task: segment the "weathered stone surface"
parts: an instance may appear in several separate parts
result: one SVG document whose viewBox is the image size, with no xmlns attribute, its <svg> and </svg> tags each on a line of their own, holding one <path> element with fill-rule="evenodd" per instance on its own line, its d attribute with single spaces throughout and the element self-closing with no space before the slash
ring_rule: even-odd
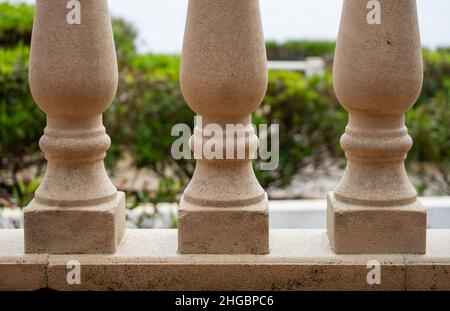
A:
<svg viewBox="0 0 450 311">
<path fill-rule="evenodd" d="M 270 235 L 271 253 L 264 255 L 252 255 L 248 254 L 228 255 L 200 254 L 184 255 L 177 253 L 177 231 L 172 229 L 152 230 L 127 230 L 123 240 L 115 254 L 57 254 L 53 255 L 39 254 L 23 254 L 23 230 L 15 229 L 2 229 L 0 233 L 0 290 L 34 290 L 45 287 L 60 290 L 261 290 L 450 290 L 450 230 L 427 230 L 427 255 L 382 254 L 344 255 L 335 254 L 330 247 L 325 230 L 272 230 Z M 73 268 L 66 265 L 73 260 L 79 261 L 80 267 L 81 284 L 68 285 L 66 276 Z M 380 263 L 380 284 L 369 285 L 366 278 L 373 267 L 366 267 L 374 260 Z"/>
<path fill-rule="evenodd" d="M 47 115 L 47 126 L 40 141 L 40 147 L 44 153 L 48 163 L 42 182 L 35 194 L 35 199 L 25 210 L 25 247 L 28 252 L 66 253 L 105 252 L 113 252 L 124 231 L 125 223 L 123 194 L 118 194 L 116 189 L 107 176 L 103 161 L 111 142 L 102 123 L 102 115 L 114 98 L 118 82 L 118 71 L 112 30 L 106 0 L 90 1 L 83 1 L 81 5 L 81 24 L 68 24 L 66 3 L 58 0 L 37 0 L 31 45 L 29 79 L 31 92 L 38 105 Z"/>
<path fill-rule="evenodd" d="M 425 253 L 426 222 L 427 222 L 425 210 L 418 201 L 408 205 L 403 206 L 385 207 L 364 207 L 364 210 L 359 206 L 337 201 L 334 197 L 333 193 L 329 193 L 327 215 L 328 236 L 333 249 L 338 253 L 376 253 Z"/>
<path fill-rule="evenodd" d="M 408 178 L 404 165 L 404 160 L 412 145 L 412 141 L 405 126 L 404 114 L 416 101 L 421 89 L 423 78 L 423 69 L 416 0 L 386 0 L 381 3 L 381 24 L 368 24 L 366 2 L 357 0 L 345 0 L 336 51 L 334 66 L 334 86 L 338 99 L 349 113 L 349 123 L 341 140 L 348 162 L 345 174 L 333 193 L 333 200 L 329 200 L 328 229 L 332 244 L 337 252 L 359 253 L 372 252 L 416 253 L 425 251 L 426 213 L 421 204 L 417 202 L 417 195 Z M 369 231 L 363 232 L 362 227 L 366 225 Z"/>
<path fill-rule="evenodd" d="M 219 253 L 236 254 L 242 253 L 261 254 L 269 253 L 269 214 L 267 205 L 259 204 L 251 206 L 219 208 L 209 207 L 195 206 L 185 202 L 181 202 L 179 210 L 179 233 L 178 252 L 188 254 L 202 253 L 215 254 Z"/>
<path fill-rule="evenodd" d="M 11 290 L 27 290 L 25 291 L 37 290 L 46 287 L 47 254 L 24 254 L 23 237 L 23 230 L 15 229 L 0 229 L 0 291 Z"/>
<path fill-rule="evenodd" d="M 450 291 L 450 230 L 427 230 L 427 250 L 425 255 L 405 255 L 405 262 L 407 265 L 406 276 L 407 286 L 407 290 L 416 291 L 426 291 L 433 290 Z"/>
<path fill-rule="evenodd" d="M 191 109 L 202 119 L 202 124 L 197 123 L 191 142 L 191 148 L 198 160 L 193 178 L 185 190 L 181 201 L 179 230 L 180 252 L 199 253 L 264 253 L 268 251 L 267 196 L 254 175 L 251 160 L 256 148 L 258 139 L 251 125 L 251 113 L 255 111 L 260 104 L 266 92 L 268 78 L 266 54 L 258 0 L 239 1 L 219 0 L 196 0 L 189 3 L 181 63 L 180 82 L 183 95 Z M 217 154 L 224 155 L 212 158 L 203 153 L 203 147 L 213 143 Z M 208 135 L 206 128 L 215 124 L 225 135 L 214 134 Z M 241 130 L 228 134 L 227 125 L 241 125 Z M 237 154 L 238 147 L 244 149 L 246 154 L 239 158 Z M 232 160 L 227 152 L 228 146 L 233 146 Z M 221 223 L 218 219 L 219 215 L 225 217 Z M 253 231 L 256 225 L 264 226 Z M 193 147 L 200 146 L 200 153 Z M 231 225 L 233 218 L 238 220 Z M 254 219 L 254 224 L 247 223 Z M 193 241 L 201 236 L 200 241 Z M 244 138 L 239 139 L 241 133 Z"/>
<path fill-rule="evenodd" d="M 115 255 L 50 255 L 48 278 L 50 288 L 62 290 L 246 290 L 404 290 L 406 286 L 404 281 L 405 271 L 402 255 L 335 255 L 328 245 L 326 234 L 323 230 L 272 230 L 271 235 L 271 253 L 267 255 L 252 255 L 248 254 L 230 255 L 205 254 L 201 255 L 185 255 L 177 254 L 177 234 L 175 230 L 129 230 Z M 67 262 L 74 259 L 81 263 L 81 285 L 68 285 L 66 281 L 67 270 L 66 266 Z M 367 280 L 368 269 L 366 264 L 372 260 L 378 260 L 381 265 L 381 285 L 368 285 Z"/>
<path fill-rule="evenodd" d="M 59 253 L 63 254 L 68 253 L 113 253 L 120 242 L 123 236 L 125 229 L 125 194 L 119 191 L 115 200 L 101 204 L 88 207 L 84 206 L 78 207 L 64 207 L 62 212 L 60 207 L 49 206 L 40 204 L 34 201 L 28 206 L 24 214 L 25 234 L 25 252 L 30 253 Z"/>
</svg>

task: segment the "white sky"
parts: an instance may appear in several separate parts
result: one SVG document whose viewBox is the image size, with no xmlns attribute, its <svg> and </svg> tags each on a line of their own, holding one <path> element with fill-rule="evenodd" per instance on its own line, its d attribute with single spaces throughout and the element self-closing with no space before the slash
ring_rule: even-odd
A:
<svg viewBox="0 0 450 311">
<path fill-rule="evenodd" d="M 266 39 L 274 39 L 282 41 L 288 39 L 335 39 L 337 35 L 342 4 L 342 0 L 260 0 L 265 34 Z M 123 17 L 134 24 L 139 34 L 138 45 L 141 51 L 148 51 L 170 53 L 178 53 L 181 49 L 188 0 L 109 0 L 111 15 Z M 433 47 L 439 45 L 450 45 L 450 0 L 418 0 L 419 12 L 423 45 Z M 34 0 L 26 0 L 26 1 L 33 4 Z"/>
</svg>

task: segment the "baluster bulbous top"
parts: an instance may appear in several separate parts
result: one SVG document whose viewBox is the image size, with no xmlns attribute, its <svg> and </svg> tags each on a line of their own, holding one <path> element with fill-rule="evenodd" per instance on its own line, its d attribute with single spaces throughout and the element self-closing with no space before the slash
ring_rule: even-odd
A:
<svg viewBox="0 0 450 311">
<path fill-rule="evenodd" d="M 29 76 L 31 92 L 35 100 L 42 110 L 53 117 L 69 117 L 80 118 L 98 115 L 107 109 L 116 93 L 118 80 L 117 63 L 114 42 L 108 8 L 107 0 L 84 1 L 80 0 L 80 24 L 69 24 L 66 17 L 70 11 L 66 6 L 68 2 L 59 0 L 37 0 L 32 38 Z"/>
<path fill-rule="evenodd" d="M 368 115 L 378 116 L 389 115 L 401 115 L 414 105 L 420 93 L 423 80 L 423 69 L 421 43 L 418 21 L 416 0 L 388 0 L 378 1 L 381 5 L 381 24 L 369 24 L 366 17 L 369 11 L 367 7 L 367 1 L 355 0 L 344 0 L 340 30 L 337 42 L 334 66 L 334 86 L 337 96 L 341 103 L 348 111 Z"/>
<path fill-rule="evenodd" d="M 248 116 L 259 106 L 265 94 L 267 86 L 267 64 L 263 32 L 258 0 L 190 0 L 186 25 L 180 75 L 182 92 L 188 104 L 197 114 L 218 120 L 227 120 L 234 121 Z"/>
</svg>

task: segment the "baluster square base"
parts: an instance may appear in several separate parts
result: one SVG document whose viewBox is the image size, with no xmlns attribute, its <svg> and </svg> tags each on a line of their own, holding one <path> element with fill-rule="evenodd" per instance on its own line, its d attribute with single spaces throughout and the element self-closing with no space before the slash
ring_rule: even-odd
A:
<svg viewBox="0 0 450 311">
<path fill-rule="evenodd" d="M 252 206 L 236 207 L 206 207 L 193 205 L 182 199 L 180 203 L 178 214 L 178 252 L 184 254 L 265 254 L 269 253 L 269 223 L 268 202 L 267 198 L 263 202 Z"/>
<path fill-rule="evenodd" d="M 327 232 L 329 240 L 333 249 L 336 253 L 347 254 L 372 254 L 401 253 L 422 254 L 426 252 L 426 231 L 427 221 L 426 210 L 419 201 L 408 205 L 392 207 L 377 207 L 361 206 L 349 204 L 338 201 L 334 198 L 334 193 L 330 192 L 327 197 Z"/>
<path fill-rule="evenodd" d="M 122 192 L 118 192 L 115 200 L 106 203 L 93 206 L 69 207 L 48 206 L 38 203 L 34 200 L 24 209 L 24 227 L 25 253 L 79 254 L 104 253 L 114 253 L 124 234 L 126 221 L 125 220 L 125 194 Z"/>
</svg>

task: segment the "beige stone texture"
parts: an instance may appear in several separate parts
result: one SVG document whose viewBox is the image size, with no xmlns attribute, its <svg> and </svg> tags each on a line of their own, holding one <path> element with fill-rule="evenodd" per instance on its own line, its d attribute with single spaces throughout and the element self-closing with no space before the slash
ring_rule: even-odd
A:
<svg viewBox="0 0 450 311">
<path fill-rule="evenodd" d="M 406 277 L 407 285 L 407 290 L 414 291 L 429 291 L 433 290 L 450 291 L 450 230 L 428 230 L 427 235 L 427 249 L 426 254 L 421 255 L 417 254 L 416 255 L 412 254 L 405 255 L 405 262 L 407 265 Z"/>
<path fill-rule="evenodd" d="M 83 206 L 65 207 L 62 213 L 60 207 L 44 205 L 34 201 L 27 207 L 27 212 L 24 218 L 26 228 L 25 233 L 25 250 L 29 253 L 113 253 L 121 240 L 125 226 L 125 194 L 119 191 L 115 200 L 90 207 Z"/>
<path fill-rule="evenodd" d="M 252 142 L 258 142 L 251 123 L 251 115 L 261 103 L 267 89 L 267 62 L 258 0 L 219 0 L 215 1 L 201 0 L 190 0 L 189 4 L 182 55 L 180 76 L 182 93 L 188 104 L 202 119 L 202 124 L 197 124 L 191 142 L 191 148 L 215 142 L 219 153 L 226 157 L 226 146 L 234 145 L 234 159 L 209 159 L 201 152 L 195 152 L 197 164 L 193 178 L 185 190 L 180 204 L 179 221 L 179 253 L 268 253 L 268 225 L 267 196 L 254 175 L 250 156 L 256 151 Z M 241 125 L 241 129 L 227 137 L 206 135 L 205 128 L 211 124 L 216 124 L 226 132 L 226 125 Z M 241 146 L 247 151 L 242 159 L 236 158 L 237 151 Z M 236 139 L 241 133 L 245 139 Z"/>
<path fill-rule="evenodd" d="M 179 230 L 179 250 L 183 253 L 206 253 L 210 254 L 225 253 L 231 254 L 248 253 L 254 254 L 263 253 L 267 253 L 269 246 L 268 235 L 269 217 L 267 204 L 260 204 L 237 207 L 220 208 L 197 206 L 181 201 L 179 212 L 179 218 L 183 223 Z M 223 230 L 234 233 L 231 235 L 223 234 Z M 206 231 L 209 235 L 204 235 Z"/>
<path fill-rule="evenodd" d="M 49 256 L 48 288 L 60 290 L 401 290 L 405 290 L 405 267 L 402 255 L 337 255 L 330 249 L 325 231 L 321 230 L 272 230 L 270 235 L 271 249 L 270 254 L 262 255 L 240 254 L 236 255 L 218 254 L 177 254 L 177 230 L 127 230 L 124 240 L 115 255 L 53 255 Z M 68 285 L 66 281 L 67 268 L 65 263 L 74 259 L 81 263 L 81 285 Z M 372 260 L 378 260 L 381 265 L 381 285 L 368 285 L 367 280 L 368 269 L 366 264 Z"/>
<path fill-rule="evenodd" d="M 0 291 L 28 291 L 37 290 L 46 287 L 46 278 L 47 262 L 48 254 L 25 254 L 23 250 L 24 249 L 23 242 L 23 230 L 13 229 L 0 229 Z"/>
<path fill-rule="evenodd" d="M 36 290 L 42 288 L 61 290 L 272 290 L 450 290 L 450 230 L 427 230 L 427 255 L 397 254 L 360 254 L 354 255 L 333 253 L 324 230 L 272 230 L 270 235 L 271 253 L 264 255 L 239 254 L 235 255 L 193 254 L 177 254 L 177 230 L 127 230 L 123 240 L 115 254 L 23 254 L 23 230 L 15 229 L 1 229 L 0 234 L 0 290 Z M 79 260 L 80 266 L 81 284 L 67 285 L 67 273 L 74 268 L 66 265 L 72 260 Z M 366 281 L 368 273 L 373 269 L 367 266 L 373 259 L 380 263 L 380 284 L 369 285 Z"/>
<path fill-rule="evenodd" d="M 385 253 L 425 253 L 426 223 L 426 213 L 421 203 L 417 201 L 409 205 L 388 207 L 364 207 L 364 210 L 359 206 L 341 202 L 335 199 L 333 193 L 328 193 L 327 223 L 329 240 L 334 250 L 339 253 L 376 253 L 381 251 Z"/>
<path fill-rule="evenodd" d="M 70 25 L 66 18 L 69 12 L 65 3 L 58 0 L 37 0 L 31 46 L 29 79 L 31 92 L 38 105 L 47 115 L 47 126 L 39 144 L 48 162 L 46 173 L 32 203 L 25 210 L 25 246 L 27 252 L 67 253 L 104 252 L 113 252 L 125 229 L 123 192 L 119 194 L 107 176 L 103 162 L 106 152 L 110 145 L 110 140 L 102 123 L 102 112 L 106 110 L 115 96 L 118 80 L 117 63 L 110 19 L 106 0 L 90 1 L 81 1 L 81 24 Z"/>
<path fill-rule="evenodd" d="M 417 195 L 409 180 L 404 167 L 404 160 L 412 145 L 412 141 L 405 126 L 404 113 L 412 107 L 420 93 L 423 79 L 423 69 L 416 0 L 386 0 L 381 3 L 381 24 L 370 25 L 365 17 L 368 12 L 365 1 L 345 0 L 342 13 L 342 19 L 336 49 L 334 68 L 334 87 L 338 98 L 349 114 L 349 124 L 341 140 L 348 162 L 344 176 L 328 201 L 328 234 L 336 252 L 357 253 L 425 253 L 426 212 L 417 200 Z"/>
</svg>

